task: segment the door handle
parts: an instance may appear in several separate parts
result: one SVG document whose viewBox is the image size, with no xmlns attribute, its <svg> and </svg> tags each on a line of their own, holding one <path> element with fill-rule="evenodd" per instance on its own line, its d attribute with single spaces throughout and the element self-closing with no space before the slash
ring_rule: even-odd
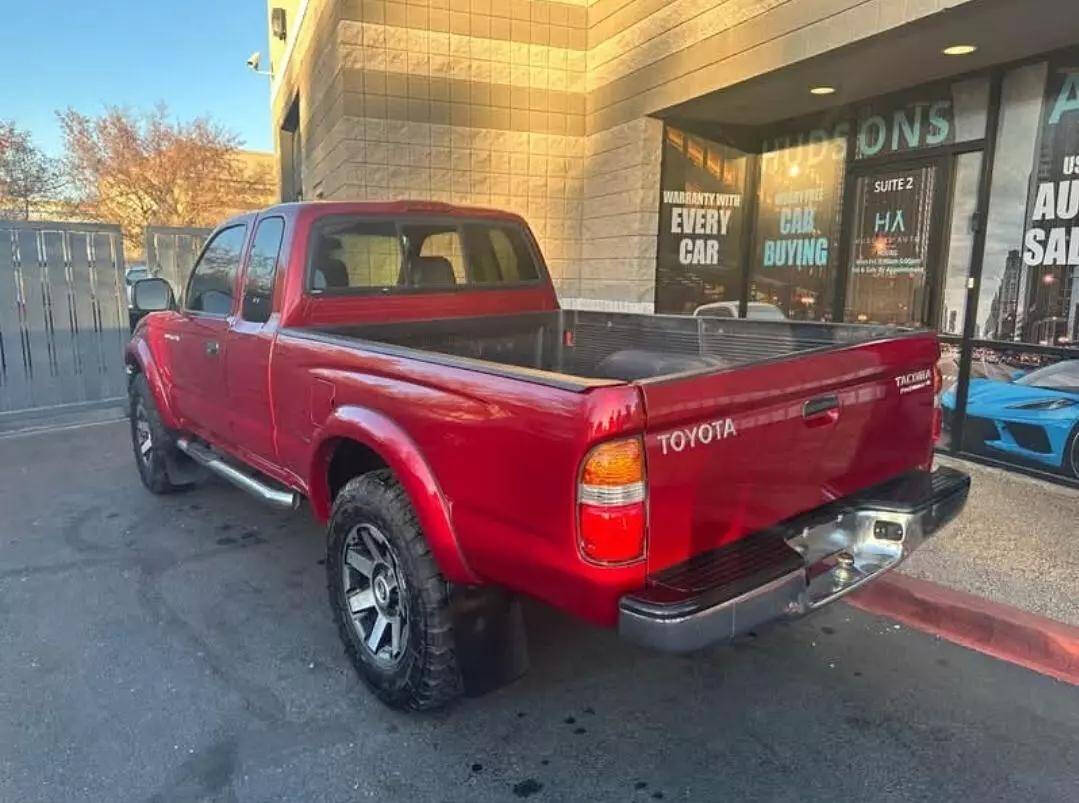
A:
<svg viewBox="0 0 1079 803">
<path fill-rule="evenodd" d="M 803 406 L 803 417 L 807 426 L 822 426 L 837 421 L 839 414 L 839 403 L 837 395 L 831 394 L 806 401 Z"/>
<path fill-rule="evenodd" d="M 205 352 L 207 356 L 215 357 L 218 356 L 220 348 L 218 341 L 206 341 L 205 346 Z"/>
</svg>

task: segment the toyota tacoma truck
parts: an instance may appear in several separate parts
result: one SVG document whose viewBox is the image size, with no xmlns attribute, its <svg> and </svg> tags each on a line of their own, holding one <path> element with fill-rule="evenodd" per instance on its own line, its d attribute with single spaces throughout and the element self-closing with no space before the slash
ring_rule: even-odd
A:
<svg viewBox="0 0 1079 803">
<path fill-rule="evenodd" d="M 210 236 L 178 300 L 163 278 L 140 279 L 132 293 L 140 319 L 126 351 L 134 454 L 142 482 L 152 493 L 169 493 L 211 472 L 283 509 L 305 504 L 328 527 L 326 569 L 332 613 L 348 655 L 363 679 L 382 700 L 404 709 L 434 708 L 483 683 L 484 664 L 501 663 L 503 674 L 522 671 L 518 597 L 528 595 L 654 649 L 688 652 L 824 606 L 890 569 L 963 508 L 970 484 L 966 474 L 932 465 L 941 422 L 938 339 L 930 332 L 861 325 L 561 310 L 537 243 L 522 218 L 503 212 L 430 203 L 319 203 L 283 204 L 228 220 Z"/>
</svg>

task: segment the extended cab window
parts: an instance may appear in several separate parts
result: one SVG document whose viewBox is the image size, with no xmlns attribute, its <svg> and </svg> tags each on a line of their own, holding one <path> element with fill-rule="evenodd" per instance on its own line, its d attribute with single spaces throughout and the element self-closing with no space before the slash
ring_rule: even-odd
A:
<svg viewBox="0 0 1079 803">
<path fill-rule="evenodd" d="M 217 315 L 228 315 L 232 308 L 233 290 L 240 263 L 241 252 L 246 232 L 246 226 L 241 224 L 222 229 L 209 241 L 193 271 L 188 285 L 185 306 L 187 310 Z"/>
<path fill-rule="evenodd" d="M 329 292 L 362 288 L 384 288 L 398 285 L 401 269 L 401 255 L 400 240 L 395 223 L 346 219 L 336 219 L 319 223 L 312 232 L 313 245 L 310 270 L 310 287 L 315 290 Z"/>
<path fill-rule="evenodd" d="M 440 289 L 532 282 L 541 278 L 538 264 L 525 235 L 518 226 L 508 223 L 473 222 L 450 219 L 400 224 L 335 216 L 318 222 L 313 230 L 308 285 L 314 291 L 328 293 L 367 289 L 389 292 L 425 288 Z"/>
<path fill-rule="evenodd" d="M 519 229 L 515 227 L 480 224 L 468 224 L 464 227 L 474 282 L 508 283 L 532 281 L 538 279 L 538 270 L 534 259 Z"/>
<path fill-rule="evenodd" d="M 264 324 L 270 317 L 272 305 L 274 284 L 284 229 L 284 220 L 278 216 L 260 220 L 256 229 L 246 274 L 242 307 L 242 316 L 244 320 Z"/>
</svg>

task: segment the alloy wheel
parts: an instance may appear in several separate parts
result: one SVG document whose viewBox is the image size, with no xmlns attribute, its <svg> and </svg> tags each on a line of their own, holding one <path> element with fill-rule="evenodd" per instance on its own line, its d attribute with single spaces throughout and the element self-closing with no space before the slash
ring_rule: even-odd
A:
<svg viewBox="0 0 1079 803">
<path fill-rule="evenodd" d="M 145 465 L 149 465 L 153 455 L 153 437 L 151 428 L 144 403 L 140 400 L 136 405 L 135 414 L 135 430 L 139 460 Z"/>
<path fill-rule="evenodd" d="M 383 533 L 375 525 L 364 523 L 353 528 L 344 542 L 342 559 L 342 583 L 347 610 L 354 630 L 365 650 L 378 662 L 387 665 L 396 664 L 404 654 L 408 638 L 408 614 L 406 586 L 401 575 L 396 554 Z"/>
</svg>

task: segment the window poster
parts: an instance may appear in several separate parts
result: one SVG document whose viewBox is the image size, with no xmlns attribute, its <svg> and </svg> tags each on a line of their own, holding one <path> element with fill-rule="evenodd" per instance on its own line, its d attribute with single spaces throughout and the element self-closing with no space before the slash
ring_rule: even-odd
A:
<svg viewBox="0 0 1079 803">
<path fill-rule="evenodd" d="M 742 292 L 742 244 L 744 223 L 743 200 L 748 155 L 738 149 L 668 126 L 665 130 L 657 268 L 656 312 L 692 314 L 701 305 L 717 302 L 733 302 L 735 309 Z"/>
<path fill-rule="evenodd" d="M 927 267 L 935 171 L 931 165 L 906 169 L 882 170 L 858 180 L 852 245 L 851 274 L 887 276 L 902 275 L 924 275 Z"/>
<path fill-rule="evenodd" d="M 843 122 L 833 131 L 818 128 L 803 135 L 782 137 L 765 142 L 762 149 L 755 257 L 752 276 L 752 301 L 773 305 L 784 317 L 806 320 L 828 320 L 831 316 L 841 223 L 842 198 L 847 142 L 847 125 Z"/>
<path fill-rule="evenodd" d="M 1040 148 L 1034 167 L 1028 199 L 1022 254 L 1025 271 L 1025 314 L 1020 324 L 1024 340 L 1054 345 L 1074 342 L 1079 335 L 1079 290 L 1077 276 L 1079 261 L 1079 64 L 1068 66 L 1055 66 L 1048 73 L 1039 134 Z"/>
</svg>

